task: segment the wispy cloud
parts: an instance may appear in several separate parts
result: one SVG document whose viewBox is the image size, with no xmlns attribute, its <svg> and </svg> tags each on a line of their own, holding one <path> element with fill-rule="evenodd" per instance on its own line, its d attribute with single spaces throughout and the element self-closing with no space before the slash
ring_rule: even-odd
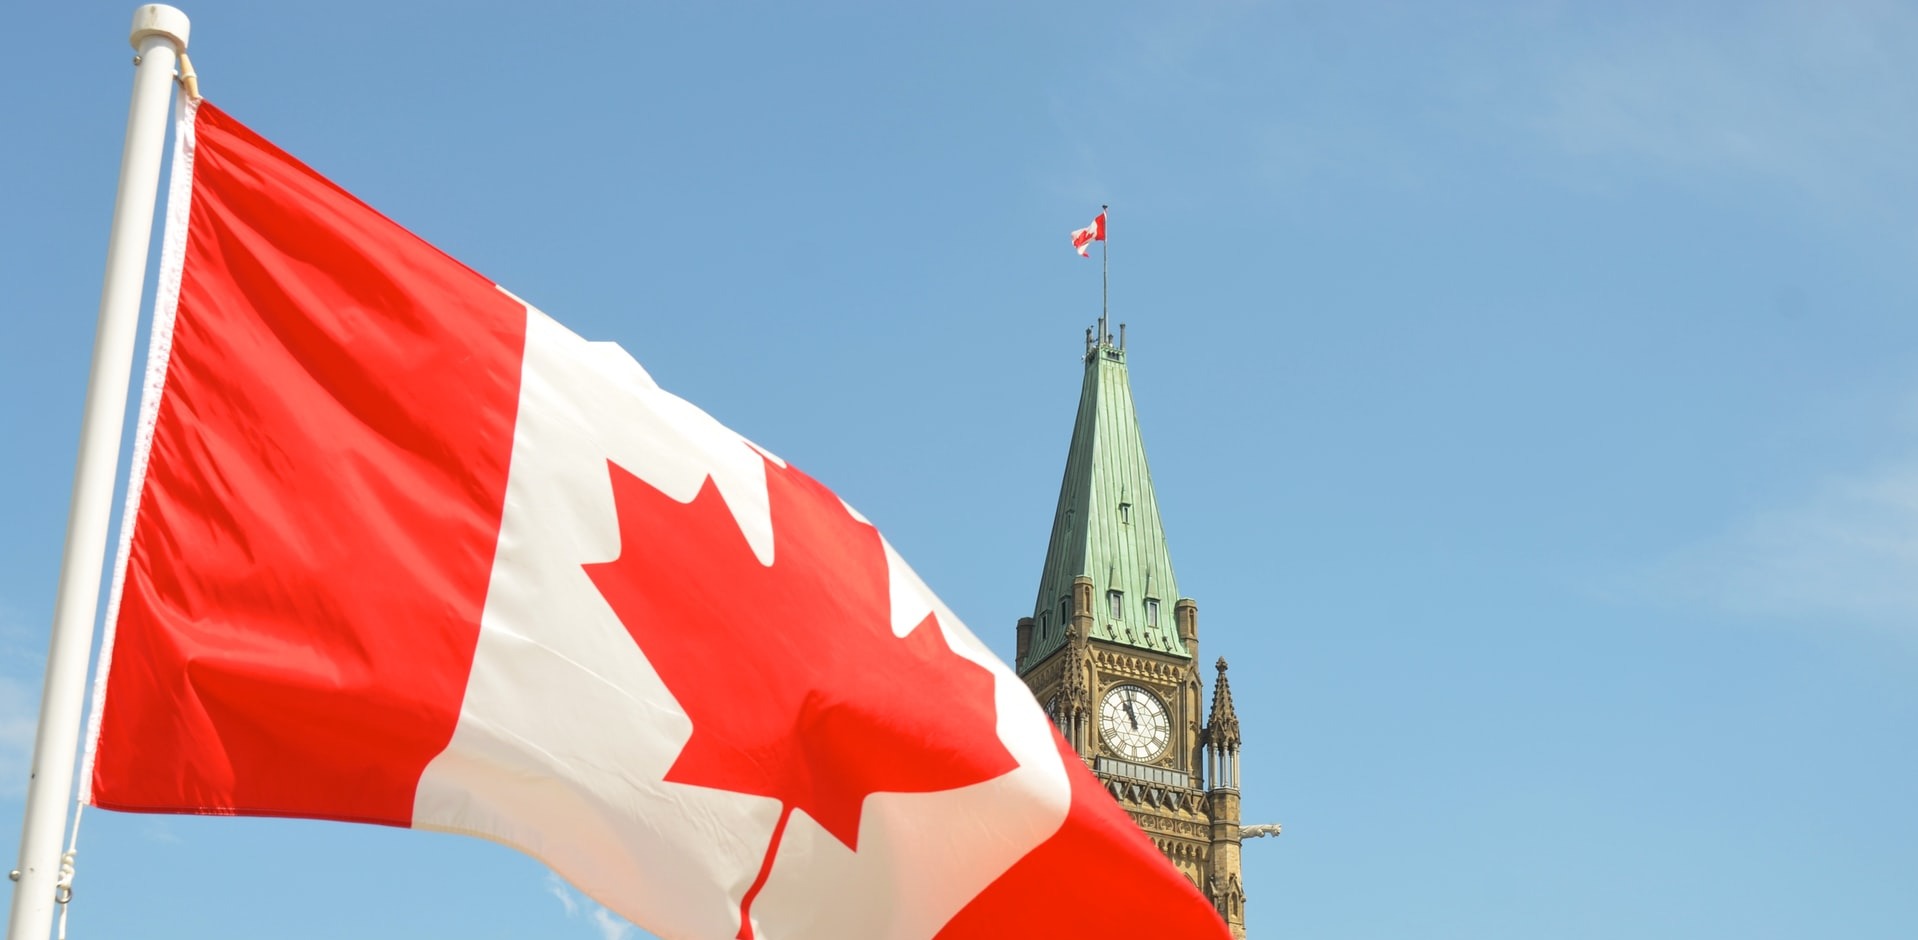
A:
<svg viewBox="0 0 1918 940">
<path fill-rule="evenodd" d="M 1908 116 L 1918 104 L 1918 75 L 1909 66 L 1918 44 L 1918 11 L 1906 4 L 1863 0 L 1834 0 L 1822 4 L 1765 3 L 1693 12 L 1681 7 L 1650 8 L 1644 16 L 1607 19 L 1606 27 L 1559 39 L 1532 67 L 1539 71 L 1533 127 L 1573 156 L 1623 157 L 1678 172 L 1725 175 L 1736 182 L 1769 182 L 1844 210 L 1881 204 L 1889 196 L 1908 206 L 1918 195 L 1910 166 L 1918 163 L 1918 137 Z"/>
<path fill-rule="evenodd" d="M 548 892 L 560 902 L 569 918 L 577 916 L 579 912 L 579 902 L 577 893 L 555 874 L 549 872 L 546 879 L 546 885 Z"/>
<path fill-rule="evenodd" d="M 600 932 L 603 940 L 622 940 L 628 933 L 631 927 L 627 923 L 611 913 L 605 908 L 595 905 L 592 916 L 592 920 Z"/>
<path fill-rule="evenodd" d="M 1445 154 L 1472 153 L 1587 186 L 1602 186 L 1616 176 L 1666 178 L 1689 187 L 1724 187 L 1745 199 L 1798 199 L 1807 211 L 1906 222 L 1918 206 L 1918 127 L 1908 118 L 1918 106 L 1918 7 L 1895 0 L 1761 1 L 1730 5 L 1491 4 L 1462 13 L 1454 6 L 1404 4 L 1346 18 L 1321 17 L 1299 7 L 1204 5 L 1205 15 L 1167 14 L 1140 17 L 1138 39 L 1109 55 L 1101 92 L 1156 121 L 1132 129 L 1070 88 L 1059 95 L 1055 112 L 1072 140 L 1089 142 L 1074 170 L 1098 166 L 1098 149 L 1129 130 L 1158 147 L 1170 128 L 1191 144 L 1177 153 L 1181 165 L 1214 168 L 1212 177 L 1285 191 L 1325 178 L 1363 181 L 1368 186 L 1410 191 L 1450 180 Z M 1188 114 L 1206 116 L 1203 128 L 1181 124 Z"/>
<path fill-rule="evenodd" d="M 578 918 L 583 913 L 603 940 L 622 940 L 631 934 L 633 929 L 629 923 L 607 909 L 581 894 L 557 875 L 549 872 L 545 884 L 548 892 L 560 902 L 568 919 Z"/>
<path fill-rule="evenodd" d="M 148 821 L 141 829 L 142 836 L 153 842 L 165 844 L 181 844 L 185 841 L 178 835 L 168 823 L 160 819 L 154 819 Z"/>
<path fill-rule="evenodd" d="M 1800 504 L 1755 515 L 1722 534 L 1680 552 L 1660 570 L 1659 579 L 1670 590 L 1737 614 L 1821 623 L 1848 624 L 1891 631 L 1905 640 L 1918 640 L 1918 460 L 1854 476 L 1829 479 Z"/>
</svg>

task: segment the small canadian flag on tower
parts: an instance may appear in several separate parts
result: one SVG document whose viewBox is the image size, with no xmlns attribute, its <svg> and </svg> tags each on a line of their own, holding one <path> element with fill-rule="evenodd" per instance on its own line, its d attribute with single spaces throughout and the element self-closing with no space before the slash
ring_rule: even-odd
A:
<svg viewBox="0 0 1918 940">
<path fill-rule="evenodd" d="M 1106 241 L 1106 233 L 1107 213 L 1102 210 L 1088 226 L 1071 232 L 1073 246 L 1082 257 L 1089 257 L 1090 244 L 1094 241 Z"/>
</svg>

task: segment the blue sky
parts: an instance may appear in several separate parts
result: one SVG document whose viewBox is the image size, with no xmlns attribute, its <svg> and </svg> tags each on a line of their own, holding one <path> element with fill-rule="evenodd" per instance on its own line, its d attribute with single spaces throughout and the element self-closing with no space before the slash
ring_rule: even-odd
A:
<svg viewBox="0 0 1918 940">
<path fill-rule="evenodd" d="M 1899 3 L 1067 4 L 259 4 L 192 2 L 194 60 L 209 98 L 393 217 L 590 338 L 619 340 L 670 388 L 827 482 L 871 518 L 975 632 L 1009 656 L 1015 619 L 1030 612 L 1078 387 L 1082 331 L 1099 313 L 1099 264 L 1072 255 L 1066 233 L 1112 203 L 1112 311 L 1129 329 L 1133 384 L 1181 588 L 1200 602 L 1204 654 L 1230 656 L 1245 736 L 1246 818 L 1287 827 L 1246 847 L 1251 936 L 1347 938 L 1907 938 L 1918 928 L 1918 293 L 1918 10 Z M 0 329 L 0 645 L 0 843 L 14 846 L 127 98 L 129 4 L 91 1 L 16 9 L 0 274 L 10 297 Z M 83 826 L 75 931 L 153 937 L 640 937 L 510 850 L 455 837 L 316 823 L 95 814 Z"/>
</svg>

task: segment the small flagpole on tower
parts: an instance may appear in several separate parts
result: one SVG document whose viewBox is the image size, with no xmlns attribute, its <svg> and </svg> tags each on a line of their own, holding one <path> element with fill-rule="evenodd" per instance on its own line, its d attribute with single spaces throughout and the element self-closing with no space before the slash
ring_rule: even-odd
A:
<svg viewBox="0 0 1918 940">
<path fill-rule="evenodd" d="M 1102 262 L 1102 307 L 1100 321 L 1100 344 L 1105 344 L 1108 338 L 1107 328 L 1109 299 L 1109 206 L 1102 204 L 1101 215 L 1104 238 L 1101 240 Z"/>
</svg>

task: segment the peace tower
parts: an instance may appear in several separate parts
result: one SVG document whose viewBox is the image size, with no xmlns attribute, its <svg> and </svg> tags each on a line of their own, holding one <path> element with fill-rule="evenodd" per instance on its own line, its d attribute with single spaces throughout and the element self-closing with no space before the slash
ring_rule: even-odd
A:
<svg viewBox="0 0 1918 940">
<path fill-rule="evenodd" d="M 1087 330 L 1082 389 L 1034 611 L 1017 623 L 1016 668 L 1071 745 L 1165 855 L 1210 898 L 1236 938 L 1245 938 L 1238 765 L 1240 734 L 1222 658 L 1217 661 L 1210 717 L 1206 717 L 1199 651 L 1197 604 L 1178 593 L 1129 387 L 1123 324 L 1116 344 L 1102 320 L 1096 330 Z"/>
</svg>

